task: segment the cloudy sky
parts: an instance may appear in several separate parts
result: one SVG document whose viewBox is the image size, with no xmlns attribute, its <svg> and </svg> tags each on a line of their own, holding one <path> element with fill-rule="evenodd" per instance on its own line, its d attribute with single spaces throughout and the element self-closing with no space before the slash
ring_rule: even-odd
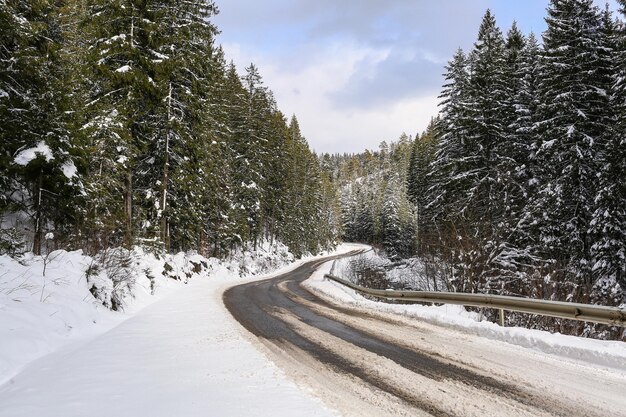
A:
<svg viewBox="0 0 626 417">
<path fill-rule="evenodd" d="M 403 131 L 412 135 L 423 130 L 432 116 L 437 114 L 437 98 L 442 82 L 443 67 L 458 47 L 470 49 L 476 37 L 481 18 L 488 7 L 493 11 L 504 33 L 515 19 L 523 31 L 541 33 L 545 28 L 543 17 L 549 0 L 226 0 L 216 0 L 221 12 L 213 19 L 222 32 L 219 39 L 229 56 L 241 70 L 252 61 L 259 67 L 265 82 L 274 92 L 280 109 L 287 115 L 296 114 L 304 134 L 317 152 L 359 152 L 366 148 L 375 149 L 381 141 L 397 139 Z"/>
</svg>

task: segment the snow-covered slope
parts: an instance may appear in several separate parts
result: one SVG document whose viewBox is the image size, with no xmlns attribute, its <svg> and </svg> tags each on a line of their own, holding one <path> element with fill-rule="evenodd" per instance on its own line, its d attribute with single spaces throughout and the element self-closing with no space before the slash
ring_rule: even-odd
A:
<svg viewBox="0 0 626 417">
<path fill-rule="evenodd" d="M 91 295 L 83 271 L 91 260 L 78 252 L 59 252 L 47 266 L 44 289 L 41 259 L 26 258 L 23 265 L 2 257 L 2 306 L 0 324 L 2 341 L 0 355 L 5 383 L 0 385 L 0 417 L 38 416 L 167 416 L 238 416 L 242 415 L 277 416 L 329 416 L 335 414 L 292 382 L 255 347 L 224 307 L 221 298 L 225 289 L 238 283 L 269 277 L 260 275 L 243 279 L 243 275 L 280 268 L 273 275 L 285 272 L 313 258 L 307 258 L 294 262 L 283 246 L 276 250 L 265 247 L 259 252 L 240 253 L 226 262 L 181 254 L 162 260 L 138 252 L 135 261 L 142 271 L 150 267 L 154 277 L 165 261 L 186 276 L 192 261 L 207 262 L 207 268 L 187 284 L 164 277 L 157 279 L 156 291 L 151 295 L 149 278 L 138 274 L 134 298 L 127 300 L 126 312 L 112 312 L 101 307 Z M 335 253 L 343 253 L 362 247 L 358 245 L 341 245 Z"/>
<path fill-rule="evenodd" d="M 96 260 L 79 252 L 55 251 L 45 257 L 26 255 L 16 260 L 7 256 L 0 256 L 0 384 L 4 383 L 21 370 L 27 363 L 52 352 L 69 343 L 89 339 L 108 330 L 124 321 L 148 305 L 200 278 L 204 280 L 218 277 L 232 281 L 239 278 L 267 273 L 293 262 L 294 258 L 285 246 L 280 244 L 264 244 L 255 252 L 247 250 L 236 253 L 226 260 L 208 259 L 195 254 L 180 253 L 159 258 L 138 248 L 127 254 L 128 262 L 122 268 L 97 264 Z M 116 299 L 118 311 L 111 311 L 112 298 Z"/>
</svg>

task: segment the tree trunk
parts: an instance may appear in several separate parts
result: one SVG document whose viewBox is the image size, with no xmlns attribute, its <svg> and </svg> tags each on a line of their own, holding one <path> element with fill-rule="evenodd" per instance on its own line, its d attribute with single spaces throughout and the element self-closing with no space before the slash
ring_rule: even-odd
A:
<svg viewBox="0 0 626 417">
<path fill-rule="evenodd" d="M 162 202 L 161 207 L 162 209 L 160 223 L 161 235 L 161 239 L 164 244 L 166 251 L 169 251 L 170 247 L 169 234 L 169 228 L 167 212 L 167 199 L 169 175 L 169 152 L 170 128 L 168 127 L 166 134 L 165 152 L 163 168 L 162 187 L 161 194 L 162 192 Z M 170 82 L 169 86 L 168 101 L 168 107 L 167 116 L 169 125 L 171 118 L 172 85 Z"/>
<path fill-rule="evenodd" d="M 126 176 L 124 195 L 124 203 L 125 225 L 125 236 L 124 243 L 127 249 L 131 249 L 133 243 L 132 222 L 132 173 L 129 168 L 126 174 Z"/>
<path fill-rule="evenodd" d="M 42 229 L 42 186 L 43 176 L 41 172 L 40 173 L 38 181 L 38 185 L 35 191 L 37 198 L 35 209 L 35 227 L 33 241 L 33 253 L 38 256 L 41 255 Z"/>
</svg>

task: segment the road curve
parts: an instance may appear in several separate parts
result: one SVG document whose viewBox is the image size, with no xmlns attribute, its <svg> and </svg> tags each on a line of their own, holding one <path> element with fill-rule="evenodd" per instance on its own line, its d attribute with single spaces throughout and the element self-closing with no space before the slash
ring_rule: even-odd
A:
<svg viewBox="0 0 626 417">
<path fill-rule="evenodd" d="M 267 280 L 248 283 L 230 288 L 223 295 L 224 304 L 238 322 L 262 342 L 270 356 L 299 382 L 308 386 L 332 407 L 346 415 L 373 416 L 391 415 L 482 416 L 626 416 L 626 379 L 625 375 L 574 363 L 564 363 L 557 358 L 531 352 L 503 343 L 490 341 L 396 316 L 341 307 L 312 293 L 300 285 L 321 265 L 332 257 L 304 264 L 293 271 Z"/>
</svg>

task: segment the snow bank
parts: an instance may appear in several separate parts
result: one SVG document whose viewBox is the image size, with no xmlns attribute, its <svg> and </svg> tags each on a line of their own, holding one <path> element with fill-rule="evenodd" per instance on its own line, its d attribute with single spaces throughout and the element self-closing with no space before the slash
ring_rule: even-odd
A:
<svg viewBox="0 0 626 417">
<path fill-rule="evenodd" d="M 516 327 L 503 327 L 488 321 L 482 321 L 480 314 L 466 311 L 462 306 L 453 305 L 433 306 L 390 304 L 368 300 L 349 288 L 324 278 L 324 274 L 328 273 L 333 265 L 329 262 L 325 264 L 308 280 L 303 285 L 331 300 L 356 307 L 418 318 L 423 321 L 449 328 L 453 330 L 501 341 L 520 346 L 544 353 L 552 354 L 576 361 L 591 363 L 604 367 L 626 371 L 626 343 L 614 341 L 604 341 L 584 338 Z"/>
<path fill-rule="evenodd" d="M 331 417 L 337 414 L 295 384 L 257 348 L 257 344 L 228 312 L 222 301 L 224 290 L 243 281 L 242 271 L 259 272 L 282 265 L 282 270 L 273 272 L 272 276 L 295 268 L 313 257 L 291 262 L 293 258 L 284 246 L 263 245 L 257 252 L 243 251 L 224 261 L 202 258 L 192 254 L 178 254 L 159 261 L 151 255 L 137 251 L 134 257 L 139 265 L 133 268 L 139 271 L 146 267 L 154 277 L 165 271 L 157 281 L 156 296 L 150 296 L 149 279 L 137 276 L 136 298 L 130 301 L 124 314 L 104 311 L 107 316 L 129 316 L 128 310 L 146 301 L 143 297 L 151 301 L 174 288 L 181 288 L 138 312 L 106 333 L 77 343 L 70 343 L 27 365 L 7 383 L 0 386 L 0 417 L 60 416 L 64 417 L 101 416 L 210 416 L 231 417 L 251 415 L 270 416 Z M 77 252 L 64 254 L 65 260 L 57 260 L 56 265 L 69 271 L 80 271 L 90 259 Z M 207 262 L 201 274 L 212 279 L 191 279 L 188 286 L 182 283 L 197 269 L 196 262 Z M 343 253 L 362 247 L 342 244 L 335 253 Z M 34 300 L 30 308 L 42 304 L 44 309 L 54 301 L 52 297 L 44 303 Z M 271 276 L 246 277 L 246 281 L 265 279 Z M 75 296 L 69 303 L 75 307 L 81 303 Z M 84 285 L 78 295 L 90 295 Z M 42 266 L 31 258 L 29 267 Z M 76 274 L 77 279 L 85 281 L 84 275 Z M 31 275 L 42 277 L 35 270 Z M 38 326 L 32 323 L 30 332 Z"/>
<path fill-rule="evenodd" d="M 40 257 L 25 257 L 17 261 L 7 256 L 0 256 L 0 347 L 0 384 L 17 372 L 25 363 L 50 352 L 70 338 L 79 338 L 104 331 L 119 322 L 119 318 L 95 301 L 89 292 L 84 272 L 88 259 L 79 252 L 64 252 L 59 251 L 51 254 L 46 260 Z M 43 276 L 44 265 L 47 270 Z"/>
<path fill-rule="evenodd" d="M 112 251 L 95 259 L 80 252 L 55 251 L 44 257 L 27 254 L 17 259 L 0 255 L 0 363 L 0 385 L 19 372 L 27 363 L 57 350 L 68 343 L 91 338 L 108 330 L 124 321 L 148 305 L 181 288 L 192 278 L 211 278 L 220 277 L 230 280 L 267 273 L 294 262 L 294 257 L 285 245 L 262 243 L 255 252 L 249 249 L 237 252 L 227 259 L 206 258 L 194 253 L 169 255 L 159 258 L 138 248 L 128 253 Z"/>
</svg>

